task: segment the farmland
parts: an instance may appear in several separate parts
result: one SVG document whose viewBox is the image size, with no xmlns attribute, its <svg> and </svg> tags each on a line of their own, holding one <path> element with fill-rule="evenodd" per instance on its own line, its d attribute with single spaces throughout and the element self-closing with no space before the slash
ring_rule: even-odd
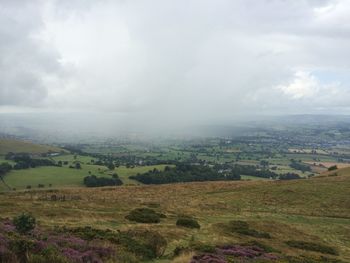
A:
<svg viewBox="0 0 350 263">
<path fill-rule="evenodd" d="M 111 172 L 103 166 L 91 165 L 82 165 L 82 169 L 73 169 L 66 167 L 41 167 L 22 170 L 15 170 L 6 175 L 5 180 L 8 185 L 16 190 L 25 189 L 29 186 L 35 188 L 40 184 L 47 188 L 50 187 L 58 188 L 63 187 L 83 187 L 83 178 L 87 176 L 89 171 L 98 176 L 110 176 Z M 155 166 L 150 166 L 131 168 L 127 168 L 122 166 L 117 168 L 114 170 L 125 184 L 137 184 L 139 183 L 129 179 L 129 176 L 135 175 L 155 168 L 160 169 L 164 169 L 164 165 L 157 165 Z M 0 189 L 5 190 L 7 189 L 1 184 Z"/>
<path fill-rule="evenodd" d="M 24 212 L 36 217 L 38 231 L 46 236 L 69 235 L 70 241 L 81 237 L 80 243 L 88 242 L 84 247 L 94 244 L 90 249 L 109 249 L 118 253 L 106 252 L 107 262 L 188 262 L 202 256 L 222 258 L 222 253 L 237 253 L 226 257 L 225 262 L 278 262 L 350 262 L 350 256 L 350 194 L 350 157 L 343 139 L 333 141 L 321 136 L 310 139 L 301 134 L 294 141 L 289 139 L 291 135 L 289 130 L 278 133 L 265 131 L 263 137 L 248 133 L 242 137 L 226 138 L 216 137 L 151 141 L 113 140 L 103 143 L 63 144 L 62 148 L 40 148 L 43 152 L 37 152 L 38 146 L 31 144 L 32 148 L 23 148 L 16 154 L 3 153 L 0 157 L 0 165 L 13 167 L 2 176 L 0 208 L 2 212 L 0 220 L 0 236 L 4 224 L 13 229 L 9 220 Z M 93 176 L 111 181 L 117 177 L 123 185 L 91 188 L 85 184 L 86 176 Z M 32 242 L 42 242 L 42 236 L 31 236 Z M 13 243 L 18 234 L 4 236 Z M 54 253 L 63 253 L 67 259 L 73 255 L 65 254 L 63 249 Z M 34 257 L 47 257 L 32 251 Z M 22 143 L 11 141 L 14 148 Z M 212 182 L 201 182 L 202 177 Z M 70 250 L 75 245 L 66 243 Z M 23 166 L 23 161 L 28 162 L 29 166 Z"/>
</svg>

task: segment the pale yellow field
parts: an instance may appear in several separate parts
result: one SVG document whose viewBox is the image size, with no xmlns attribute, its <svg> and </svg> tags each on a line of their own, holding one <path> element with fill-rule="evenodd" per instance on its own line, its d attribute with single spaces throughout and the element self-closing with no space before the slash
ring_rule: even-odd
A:
<svg viewBox="0 0 350 263">
<path fill-rule="evenodd" d="M 305 161 L 304 163 L 316 166 L 322 166 L 328 168 L 335 165 L 339 168 L 341 168 L 350 167 L 350 163 L 331 162 L 317 162 Z"/>
<path fill-rule="evenodd" d="M 57 147 L 47 145 L 43 145 L 35 144 L 31 142 L 27 141 L 23 141 L 11 139 L 0 139 L 0 155 L 4 155 L 8 153 L 8 152 L 21 153 L 27 153 L 38 154 L 52 152 L 60 152 L 62 151 L 67 152 L 62 149 Z"/>
</svg>

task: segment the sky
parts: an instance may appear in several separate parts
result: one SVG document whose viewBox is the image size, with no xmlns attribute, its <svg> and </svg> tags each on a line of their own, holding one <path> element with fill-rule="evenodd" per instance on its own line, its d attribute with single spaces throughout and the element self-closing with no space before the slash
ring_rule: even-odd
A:
<svg viewBox="0 0 350 263">
<path fill-rule="evenodd" d="M 36 112 L 61 113 L 111 114 L 131 123 L 152 120 L 149 125 L 158 125 L 166 123 L 202 123 L 227 122 L 247 116 L 295 114 L 350 114 L 350 0 L 147 0 L 27 0 L 0 0 L 0 113 Z"/>
</svg>

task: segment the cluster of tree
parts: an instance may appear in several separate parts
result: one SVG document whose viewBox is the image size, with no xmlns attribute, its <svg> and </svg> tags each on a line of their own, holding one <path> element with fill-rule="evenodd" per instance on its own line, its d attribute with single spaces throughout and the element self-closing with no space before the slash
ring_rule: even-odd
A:
<svg viewBox="0 0 350 263">
<path fill-rule="evenodd" d="M 74 169 L 82 169 L 80 162 L 75 162 L 74 165 L 70 165 L 69 168 Z"/>
<path fill-rule="evenodd" d="M 110 186 L 114 186 L 121 185 L 123 184 L 121 180 L 116 176 L 115 175 L 111 178 L 101 177 L 96 177 L 95 175 L 85 176 L 83 183 L 88 187 L 95 187 Z"/>
<path fill-rule="evenodd" d="M 14 168 L 8 163 L 1 163 L 0 166 L 0 177 L 4 175 L 8 172 L 12 170 L 10 169 Z"/>
<path fill-rule="evenodd" d="M 14 161 L 16 163 L 13 167 L 14 170 L 33 168 L 40 166 L 58 166 L 53 160 L 47 159 L 32 158 L 29 154 L 23 153 L 13 153 L 9 152 L 11 153 L 6 154 L 5 159 Z"/>
<path fill-rule="evenodd" d="M 278 176 L 278 174 L 266 168 L 262 168 L 258 166 L 248 165 L 240 165 L 236 164 L 233 166 L 230 164 L 226 163 L 224 164 L 218 164 L 214 166 L 214 169 L 220 171 L 230 171 L 231 174 L 238 175 L 246 175 L 258 177 L 276 179 Z"/>
<path fill-rule="evenodd" d="M 164 171 L 160 171 L 156 169 L 150 171 L 143 174 L 138 174 L 135 176 L 131 176 L 130 179 L 136 180 L 145 184 L 161 184 L 183 182 L 206 181 L 233 180 L 240 180 L 240 175 L 231 173 L 228 174 L 220 173 L 214 169 L 207 166 L 180 163 L 173 167 L 166 166 Z"/>
<path fill-rule="evenodd" d="M 151 161 L 147 156 L 145 159 L 136 158 L 135 156 L 129 156 L 128 158 L 122 157 L 116 157 L 114 158 L 109 156 L 105 156 L 103 157 L 99 156 L 99 159 L 96 161 L 91 161 L 92 164 L 102 166 L 106 166 L 109 170 L 113 170 L 121 165 L 125 165 L 128 168 L 132 168 L 136 166 L 146 166 L 164 164 L 171 164 L 174 162 L 170 161 L 163 161 L 152 158 L 151 157 Z"/>
<path fill-rule="evenodd" d="M 64 165 L 68 165 L 68 161 L 63 161 L 59 160 L 57 163 L 57 166 L 62 167 Z"/>
<path fill-rule="evenodd" d="M 135 155 L 128 154 L 124 155 L 112 156 L 114 155 L 107 155 L 95 153 L 96 154 L 89 154 L 89 156 L 91 156 L 96 159 L 97 159 L 97 161 L 91 160 L 91 163 L 96 165 L 105 166 L 111 170 L 112 164 L 116 167 L 123 165 L 127 167 L 142 166 L 156 165 L 163 164 L 172 164 L 175 162 L 170 160 L 166 161 L 153 156 L 143 156 L 142 158 Z"/>
<path fill-rule="evenodd" d="M 285 173 L 287 174 L 283 174 L 279 176 L 279 179 L 282 180 L 292 180 L 297 179 L 301 179 L 303 178 L 298 175 L 299 174 L 292 173 Z"/>
<path fill-rule="evenodd" d="M 335 165 L 331 166 L 328 168 L 328 171 L 333 171 L 338 169 L 339 168 Z"/>
<path fill-rule="evenodd" d="M 308 165 L 304 164 L 300 161 L 295 161 L 293 158 L 291 161 L 290 167 L 295 169 L 298 170 L 302 171 L 303 173 L 307 171 L 311 171 L 311 167 Z"/>
</svg>

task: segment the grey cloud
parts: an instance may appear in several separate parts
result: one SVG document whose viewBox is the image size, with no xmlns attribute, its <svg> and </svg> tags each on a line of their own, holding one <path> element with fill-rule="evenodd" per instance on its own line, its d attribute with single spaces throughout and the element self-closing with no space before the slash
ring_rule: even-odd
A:
<svg viewBox="0 0 350 263">
<path fill-rule="evenodd" d="M 316 112 L 322 107 L 331 112 L 340 107 L 348 112 L 345 101 L 350 98 L 349 83 L 338 83 L 331 88 L 320 80 L 315 81 L 314 95 L 307 98 L 292 93 L 309 88 L 307 80 L 297 82 L 295 73 L 303 72 L 313 79 L 313 70 L 350 71 L 350 51 L 349 18 L 345 15 L 350 8 L 347 0 L 266 0 L 262 1 L 248 0 L 236 1 L 222 0 L 166 1 L 162 0 L 142 1 L 41 1 L 29 4 L 22 13 L 16 13 L 16 4 L 4 4 L 7 14 L 0 25 L 0 50 L 10 50 L 12 57 L 7 54 L 1 57 L 0 103 L 7 101 L 14 105 L 38 105 L 55 110 L 103 111 L 121 113 L 129 122 L 153 118 L 154 122 L 187 123 L 219 120 L 229 120 L 238 115 L 272 113 Z M 33 39 L 28 36 L 40 32 L 44 38 Z M 336 96 L 328 98 L 324 94 L 332 91 Z M 8 32 L 8 25 L 18 26 Z M 301 86 L 288 88 L 294 82 Z M 33 95 L 25 97 L 26 90 Z M 15 14 L 11 20 L 9 14 Z M 15 63 L 8 63 L 10 59 Z"/>
<path fill-rule="evenodd" d="M 55 74 L 60 71 L 60 66 L 58 62 L 58 54 L 51 48 L 44 45 L 36 36 L 43 26 L 40 10 L 40 2 L 36 1 L 1 1 L 0 6 L 0 105 L 9 105 L 40 106 L 48 94 L 47 87 L 43 84 L 43 79 Z"/>
</svg>

